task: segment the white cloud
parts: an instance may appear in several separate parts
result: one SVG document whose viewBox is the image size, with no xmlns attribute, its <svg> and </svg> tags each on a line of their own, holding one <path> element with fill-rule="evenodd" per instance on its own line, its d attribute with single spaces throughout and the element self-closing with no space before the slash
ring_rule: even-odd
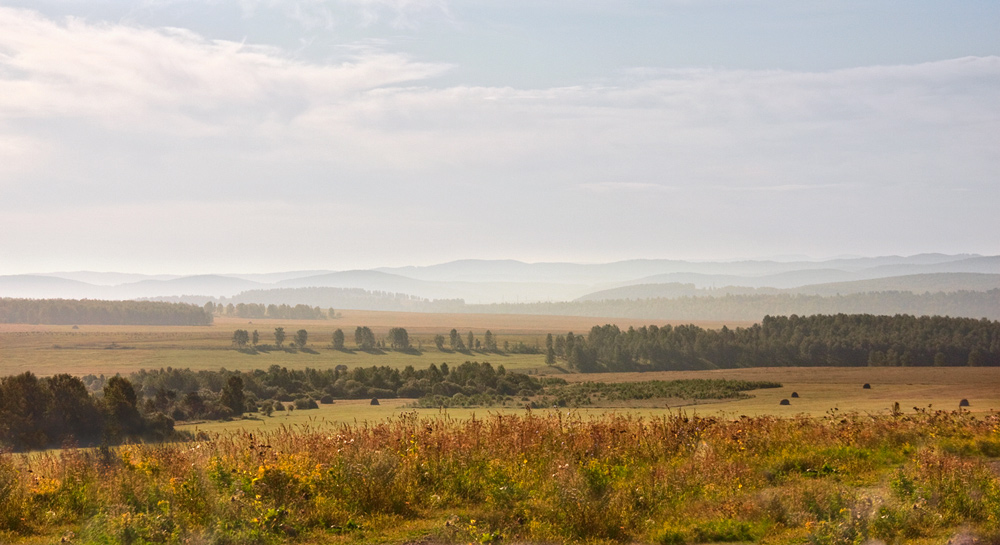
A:
<svg viewBox="0 0 1000 545">
<path fill-rule="evenodd" d="M 220 120 L 227 122 L 247 116 L 291 115 L 319 104 L 332 104 L 369 89 L 428 77 L 445 71 L 446 65 L 413 62 L 402 55 L 378 52 L 362 52 L 352 59 L 335 65 L 318 65 L 297 61 L 272 48 L 224 41 L 212 41 L 182 29 L 146 29 L 123 25 L 95 24 L 72 18 L 60 24 L 28 11 L 0 8 L 0 69 L 9 76 L 0 78 L 0 115 L 7 117 L 90 117 L 112 126 L 153 121 L 160 127 L 182 120 L 182 127 L 205 126 Z"/>
<path fill-rule="evenodd" d="M 263 9 L 276 10 L 308 30 L 329 30 L 335 28 L 340 21 L 365 26 L 383 23 L 395 28 L 414 28 L 420 26 L 421 21 L 427 17 L 452 17 L 447 0 L 212 0 L 216 3 L 237 3 L 246 18 L 255 16 Z M 193 4 L 204 2 L 204 0 L 153 0 L 151 4 L 164 5 L 184 3 Z"/>
<path fill-rule="evenodd" d="M 783 220 L 832 224 L 844 209 L 865 217 L 851 225 L 932 240 L 959 239 L 958 221 L 979 232 L 996 232 L 998 219 L 981 204 L 1000 200 L 995 177 L 1000 168 L 1000 57 L 967 58 L 913 65 L 868 67 L 818 72 L 723 70 L 636 70 L 598 84 L 532 89 L 434 84 L 448 66 L 369 46 L 351 49 L 351 57 L 332 63 L 305 62 L 278 48 L 210 39 L 187 30 L 47 18 L 30 11 L 0 8 L 0 210 L 7 214 L 16 209 L 53 226 L 53 236 L 67 226 L 52 204 L 163 210 L 129 217 L 149 218 L 128 235 L 140 240 L 144 231 L 163 238 L 168 219 L 200 214 L 191 202 L 203 203 L 209 214 L 247 214 L 229 236 L 275 218 L 289 218 L 274 206 L 310 202 L 309 225 L 320 229 L 324 217 L 346 218 L 348 209 L 377 215 L 379 237 L 402 231 L 407 247 L 444 238 L 460 227 L 486 238 L 501 227 L 511 235 L 506 247 L 529 247 L 538 231 L 569 237 L 599 230 L 608 236 L 607 248 L 625 252 L 623 229 L 655 225 L 662 230 L 649 249 L 725 238 L 729 249 L 781 233 Z M 74 228 L 83 238 L 108 239 L 118 224 L 83 219 Z M 382 10 L 446 9 L 436 3 L 374 3 Z M 907 224 L 898 203 L 906 201 L 909 216 L 937 218 L 917 227 Z M 828 244 L 815 253 L 861 252 L 865 250 Z M 795 236 L 835 236 L 801 228 Z M 759 252 L 803 251 L 794 247 L 772 247 Z M 0 255 L 21 255 L 0 243 Z M 511 225 L 511 209 L 525 217 Z M 861 239 L 849 228 L 844 241 Z"/>
</svg>

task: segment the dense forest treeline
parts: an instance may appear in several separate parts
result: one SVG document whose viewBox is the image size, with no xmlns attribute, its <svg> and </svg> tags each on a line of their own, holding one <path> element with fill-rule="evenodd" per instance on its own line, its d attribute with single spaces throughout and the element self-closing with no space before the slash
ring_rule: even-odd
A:
<svg viewBox="0 0 1000 545">
<path fill-rule="evenodd" d="M 764 366 L 957 366 L 1000 366 L 1000 322 L 981 319 L 935 317 L 856 315 L 827 315 L 775 317 L 768 316 L 759 324 L 746 328 L 711 330 L 692 325 L 631 328 L 625 331 L 613 325 L 596 326 L 585 336 L 570 333 L 546 340 L 550 356 L 564 357 L 572 368 L 583 372 L 700 369 Z"/>
<path fill-rule="evenodd" d="M 204 308 L 192 304 L 144 301 L 79 300 L 63 299 L 28 299 L 0 298 L 0 323 L 53 324 L 59 325 L 82 324 L 105 325 L 210 325 L 213 321 L 212 314 Z"/>
<path fill-rule="evenodd" d="M 214 303 L 210 301 L 203 305 L 206 312 L 224 316 L 256 319 L 272 318 L 270 319 L 317 320 L 336 318 L 334 308 L 323 309 L 303 304 L 291 305 L 281 304 L 230 303 L 226 305 Z"/>
<path fill-rule="evenodd" d="M 662 320 L 734 320 L 757 321 L 767 315 L 858 314 L 884 314 L 941 315 L 1000 320 L 1000 288 L 983 291 L 964 290 L 941 292 L 877 291 L 839 295 L 823 295 L 784 293 L 767 293 L 768 288 L 747 288 L 729 287 L 716 290 L 720 295 L 680 295 L 668 297 L 645 297 L 557 302 L 468 304 L 462 299 L 430 300 L 404 294 L 342 288 L 318 288 L 294 288 L 247 291 L 231 298 L 189 297 L 164 297 L 157 300 L 182 301 L 202 305 L 208 302 L 226 307 L 236 301 L 258 304 L 283 303 L 287 305 L 307 304 L 340 309 L 449 313 L 484 313 L 581 316 Z M 691 291 L 679 284 L 678 293 Z"/>
<path fill-rule="evenodd" d="M 173 421 L 161 413 L 140 411 L 140 398 L 129 380 L 116 376 L 102 382 L 100 392 L 91 392 L 80 378 L 65 374 L 42 378 L 28 372 L 0 378 L 0 450 L 11 448 L 20 450 L 72 444 L 114 444 L 126 439 L 144 438 L 161 439 L 168 437 L 173 433 Z"/>
<path fill-rule="evenodd" d="M 546 315 L 563 315 L 661 320 L 738 320 L 757 321 L 768 315 L 859 314 L 880 314 L 884 315 L 907 314 L 922 316 L 954 316 L 1000 320 L 1000 288 L 987 291 L 967 291 L 924 293 L 886 291 L 830 296 L 791 294 L 732 294 L 716 297 L 711 296 L 615 300 L 476 305 L 464 305 L 462 312 Z"/>
<path fill-rule="evenodd" d="M 465 304 L 461 299 L 430 299 L 403 293 L 379 290 L 371 290 L 356 288 L 318 287 L 303 287 L 248 290 L 229 298 L 222 297 L 217 300 L 220 304 L 235 303 L 258 304 L 281 303 L 292 305 L 304 303 L 325 307 L 370 310 L 425 312 L 451 312 Z"/>
<path fill-rule="evenodd" d="M 89 375 L 81 378 L 64 374 L 40 378 L 29 372 L 0 378 L 0 447 L 21 450 L 50 447 L 68 443 L 81 445 L 114 444 L 127 439 L 162 439 L 172 435 L 175 420 L 228 419 L 253 411 L 270 415 L 274 411 L 313 409 L 320 403 L 331 403 L 336 399 L 394 398 L 420 398 L 429 396 L 464 397 L 487 405 L 498 399 L 537 394 L 546 384 L 565 383 L 558 379 L 541 379 L 518 373 L 508 373 L 502 365 L 495 368 L 489 363 L 466 362 L 457 366 L 431 365 L 426 369 L 377 367 L 349 369 L 342 365 L 332 369 L 291 370 L 275 365 L 266 370 L 245 371 L 196 371 L 170 368 L 137 372 L 126 378 Z"/>
<path fill-rule="evenodd" d="M 250 305 L 281 305 L 293 307 L 304 304 L 326 308 L 365 310 L 420 312 L 464 312 L 465 301 L 461 299 L 430 299 L 403 293 L 357 288 L 315 287 L 304 288 L 280 288 L 247 290 L 231 297 L 193 296 L 162 296 L 151 299 L 159 301 L 184 302 L 199 305 L 211 303 L 216 307 L 228 308 L 229 306 Z"/>
</svg>

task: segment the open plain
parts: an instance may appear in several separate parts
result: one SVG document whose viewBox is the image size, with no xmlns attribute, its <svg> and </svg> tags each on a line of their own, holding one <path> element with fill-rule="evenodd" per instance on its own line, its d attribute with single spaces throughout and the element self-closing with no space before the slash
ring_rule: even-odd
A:
<svg viewBox="0 0 1000 545">
<path fill-rule="evenodd" d="M 928 409 L 956 410 L 961 399 L 967 399 L 972 412 L 1000 411 L 1000 367 L 766 367 L 721 370 L 583 374 L 566 372 L 562 365 L 546 366 L 543 354 L 491 353 L 480 351 L 457 352 L 435 348 L 433 338 L 456 328 L 463 337 L 471 330 L 478 340 L 489 329 L 501 345 L 505 342 L 541 348 L 548 333 L 558 334 L 572 331 L 584 335 L 593 325 L 613 323 L 622 328 L 647 325 L 646 321 L 550 316 L 439 314 L 368 311 L 342 311 L 334 320 L 250 320 L 222 317 L 210 326 L 128 326 L 0 324 L 0 376 L 29 371 L 41 376 L 63 373 L 78 375 L 127 375 L 140 369 L 187 368 L 194 370 L 255 370 L 277 365 L 291 369 L 377 366 L 425 368 L 431 364 L 456 365 L 466 361 L 486 361 L 513 371 L 560 377 L 570 382 L 623 382 L 709 378 L 781 382 L 782 388 L 753 391 L 748 399 L 716 401 L 650 400 L 640 403 L 562 408 L 588 415 L 615 412 L 654 416 L 684 411 L 690 414 L 820 416 L 832 411 L 885 414 L 898 402 L 901 412 Z M 451 409 L 447 411 L 409 408 L 410 400 L 386 400 L 379 408 L 345 400 L 300 413 L 221 423 L 184 424 L 180 427 L 216 430 L 238 427 L 250 428 L 321 421 L 345 422 L 381 420 L 403 411 L 464 417 L 487 410 L 511 412 L 518 409 Z M 300 328 L 309 331 L 309 342 L 305 350 L 238 351 L 232 347 L 232 334 L 235 329 L 258 330 L 261 344 L 272 343 L 275 327 L 283 327 L 289 336 Z M 414 351 L 379 350 L 371 352 L 353 350 L 353 330 L 359 326 L 369 326 L 381 340 L 392 326 L 407 328 Z M 345 332 L 347 350 L 333 350 L 330 339 L 337 328 Z M 741 322 L 701 322 L 696 325 L 708 328 L 747 326 Z M 788 398 L 788 406 L 778 403 Z"/>
<path fill-rule="evenodd" d="M 143 369 L 173 368 L 249 370 L 278 365 L 291 369 L 369 366 L 425 367 L 431 363 L 461 363 L 468 360 L 487 360 L 510 369 L 526 370 L 545 367 L 543 354 L 532 354 L 437 351 L 432 340 L 436 334 L 447 336 L 455 328 L 464 338 L 470 330 L 480 340 L 488 329 L 497 337 L 498 343 L 522 343 L 530 347 L 542 347 L 548 333 L 586 333 L 593 325 L 611 323 L 623 327 L 647 325 L 644 320 L 522 315 L 439 314 L 348 310 L 338 312 L 338 318 L 329 320 L 289 320 L 217 318 L 211 326 L 128 326 L 0 324 L 0 376 L 28 371 L 44 376 L 58 373 L 124 375 Z M 401 327 L 409 331 L 413 352 L 332 350 L 333 331 L 341 328 L 347 339 L 346 348 L 353 348 L 353 335 L 357 326 L 370 327 L 379 339 L 384 338 L 390 328 Z M 271 350 L 250 354 L 233 350 L 232 333 L 238 329 L 259 332 L 261 344 L 273 344 L 276 327 L 283 327 L 290 340 L 296 330 L 306 329 L 309 340 L 306 350 Z M 703 328 L 750 325 L 742 322 L 698 322 Z"/>
<path fill-rule="evenodd" d="M 128 374 L 142 369 L 255 370 L 277 365 L 289 369 L 386 366 L 398 369 L 479 361 L 542 377 L 558 377 L 570 384 L 719 379 L 782 383 L 780 387 L 751 390 L 742 399 L 598 399 L 527 410 L 517 396 L 505 407 L 417 408 L 415 399 L 336 399 L 317 408 L 254 413 L 227 420 L 176 422 L 189 441 L 0 455 L 0 541 L 18 543 L 252 543 L 256 544 L 577 542 L 596 543 L 831 543 L 867 542 L 940 544 L 952 539 L 989 540 L 1000 537 L 1000 486 L 995 473 L 1000 443 L 1000 367 L 773 367 L 637 373 L 571 373 L 562 364 L 546 365 L 544 354 L 438 350 L 433 339 L 453 329 L 480 338 L 490 329 L 501 346 L 543 347 L 547 333 L 585 332 L 606 321 L 583 318 L 345 312 L 335 320 L 309 321 L 219 319 L 204 327 L 0 325 L 0 374 Z M 310 332 L 306 348 L 238 350 L 231 344 L 234 329 L 259 330 L 261 344 L 272 343 L 274 327 Z M 355 326 L 369 326 L 380 340 L 394 327 L 406 327 L 415 351 L 351 350 Z M 347 335 L 346 350 L 333 350 L 330 340 L 338 327 Z M 545 390 L 529 399 L 535 403 L 552 399 Z M 616 320 L 620 328 L 646 324 Z"/>
</svg>

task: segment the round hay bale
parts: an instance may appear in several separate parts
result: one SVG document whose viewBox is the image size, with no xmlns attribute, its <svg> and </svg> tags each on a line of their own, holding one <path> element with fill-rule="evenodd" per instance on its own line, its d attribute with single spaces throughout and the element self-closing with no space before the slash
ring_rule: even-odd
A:
<svg viewBox="0 0 1000 545">
<path fill-rule="evenodd" d="M 791 395 L 792 398 L 799 398 L 799 394 L 796 392 L 792 392 Z"/>
<path fill-rule="evenodd" d="M 863 386 L 863 389 L 871 389 L 871 385 L 869 383 L 865 383 Z"/>
<path fill-rule="evenodd" d="M 964 398 L 960 400 L 959 407 L 969 407 L 970 405 L 969 400 Z"/>
<path fill-rule="evenodd" d="M 782 399 L 779 403 L 779 405 L 784 405 L 782 406 L 789 405 L 790 405 L 790 403 L 789 399 Z"/>
<path fill-rule="evenodd" d="M 370 404 L 370 405 L 375 406 L 381 405 L 378 399 L 376 398 L 372 398 Z"/>
</svg>

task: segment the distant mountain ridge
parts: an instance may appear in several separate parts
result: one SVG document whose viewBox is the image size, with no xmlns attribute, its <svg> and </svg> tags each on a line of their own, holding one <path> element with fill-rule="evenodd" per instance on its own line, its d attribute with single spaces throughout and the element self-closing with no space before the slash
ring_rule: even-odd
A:
<svg viewBox="0 0 1000 545">
<path fill-rule="evenodd" d="M 717 297 L 727 295 L 772 294 L 814 295 L 829 296 L 892 291 L 919 293 L 932 293 L 966 291 L 983 292 L 1000 288 L 1000 274 L 964 273 L 932 273 L 873 279 L 807 285 L 793 288 L 753 287 L 729 285 L 716 288 L 699 288 L 693 283 L 678 282 L 638 284 L 594 292 L 576 299 L 576 301 L 590 301 L 690 297 Z"/>
<path fill-rule="evenodd" d="M 249 291 L 273 291 L 276 298 L 283 289 L 322 288 L 354 289 L 401 294 L 425 300 L 463 300 L 468 304 L 494 304 L 571 301 L 576 299 L 614 296 L 617 288 L 635 298 L 645 290 L 649 298 L 686 292 L 672 284 L 693 284 L 693 295 L 706 295 L 699 290 L 724 289 L 734 293 L 766 293 L 772 290 L 803 290 L 794 293 L 839 293 L 861 289 L 891 289 L 933 291 L 953 289 L 984 290 L 993 285 L 991 279 L 953 276 L 975 274 L 1000 275 L 1000 256 L 921 254 L 913 256 L 893 256 L 782 261 L 766 260 L 708 261 L 703 262 L 663 259 L 640 259 L 598 264 L 558 263 L 527 263 L 514 260 L 463 260 L 422 267 L 383 267 L 378 269 L 338 271 L 310 270 L 247 274 L 163 275 L 139 275 L 124 273 L 77 272 L 0 276 L 0 297 L 119 299 L 165 298 L 188 296 L 207 298 L 234 298 Z M 890 278 L 925 276 L 920 280 L 910 279 L 912 286 Z M 865 285 L 851 283 L 880 280 L 884 281 Z"/>
</svg>

